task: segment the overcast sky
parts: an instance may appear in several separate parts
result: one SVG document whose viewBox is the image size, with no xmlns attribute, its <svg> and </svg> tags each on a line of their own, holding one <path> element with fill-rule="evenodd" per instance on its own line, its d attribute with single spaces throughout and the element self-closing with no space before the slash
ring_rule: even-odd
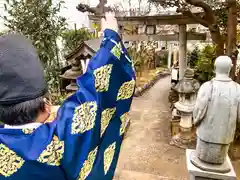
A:
<svg viewBox="0 0 240 180">
<path fill-rule="evenodd" d="M 67 18 L 70 27 L 74 27 L 74 23 L 76 23 L 78 28 L 82 27 L 82 25 L 88 26 L 89 25 L 88 18 L 86 13 L 79 13 L 81 12 L 77 11 L 76 6 L 81 2 L 89 4 L 92 6 L 96 6 L 98 4 L 99 0 L 65 0 L 65 7 L 67 8 L 62 9 L 61 14 L 63 16 Z M 108 4 L 113 5 L 111 4 L 119 3 L 121 2 L 127 9 L 127 1 L 129 0 L 108 0 Z M 0 0 L 0 14 L 3 15 L 4 13 L 4 4 L 5 0 Z M 0 20 L 0 30 L 3 30 L 4 28 L 3 22 L 1 18 Z M 132 0 L 132 5 L 136 4 L 137 2 L 137 0 Z"/>
<path fill-rule="evenodd" d="M 88 21 L 86 13 L 81 13 L 78 11 L 77 11 L 76 7 L 81 1 L 77 0 L 65 0 L 65 8 L 61 10 L 61 15 L 67 18 L 70 27 L 74 27 L 74 23 L 78 24 L 77 25 L 77 27 L 81 27 L 83 23 L 84 24 L 86 25 L 84 26 L 88 26 Z M 0 13 L 1 15 L 4 14 L 4 4 L 5 0 L 0 0 Z M 94 6 L 94 5 L 98 4 L 98 0 L 82 0 L 83 3 L 84 2 L 89 3 Z M 4 28 L 3 21 L 4 20 L 0 19 L 0 30 L 2 30 Z M 115 0 L 110 0 L 113 1 L 117 1 Z"/>
</svg>

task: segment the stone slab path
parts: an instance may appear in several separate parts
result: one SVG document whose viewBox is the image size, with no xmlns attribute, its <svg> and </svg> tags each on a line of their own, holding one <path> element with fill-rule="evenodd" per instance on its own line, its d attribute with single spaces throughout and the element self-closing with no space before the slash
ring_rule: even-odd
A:
<svg viewBox="0 0 240 180">
<path fill-rule="evenodd" d="M 170 77 L 165 77 L 157 82 L 151 89 L 142 96 L 134 99 L 131 111 L 131 124 L 124 141 L 122 147 L 117 169 L 116 171 L 114 180 L 187 180 L 188 176 L 185 159 L 185 150 L 180 149 L 173 146 L 169 145 L 170 137 L 170 121 L 171 115 L 169 111 L 168 99 L 168 95 L 170 87 Z"/>
</svg>

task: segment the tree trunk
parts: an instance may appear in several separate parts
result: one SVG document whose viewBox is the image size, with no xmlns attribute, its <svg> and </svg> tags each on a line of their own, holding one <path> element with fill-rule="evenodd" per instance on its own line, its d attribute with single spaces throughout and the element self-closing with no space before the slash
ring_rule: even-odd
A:
<svg viewBox="0 0 240 180">
<path fill-rule="evenodd" d="M 227 41 L 227 55 L 231 57 L 233 53 L 236 48 L 236 42 L 237 26 L 237 13 L 236 0 L 228 0 L 228 21 L 227 28 L 228 32 Z"/>
<path fill-rule="evenodd" d="M 213 10 L 211 6 L 207 3 L 201 0 L 185 0 L 187 4 L 200 8 L 202 8 L 204 12 L 204 16 L 203 17 L 197 16 L 190 11 L 186 11 L 182 13 L 185 15 L 186 15 L 205 27 L 209 28 L 211 35 L 213 41 L 216 46 L 216 55 L 219 56 L 224 54 L 224 41 L 222 36 L 221 35 L 219 26 L 216 24 L 218 23 Z"/>
<path fill-rule="evenodd" d="M 228 20 L 227 29 L 228 33 L 227 40 L 227 55 L 232 59 L 233 67 L 231 71 L 231 76 L 233 80 L 235 80 L 236 62 L 237 57 L 235 57 L 234 52 L 236 49 L 236 45 L 237 27 L 237 5 L 236 0 L 229 0 L 227 1 L 228 5 Z"/>
<path fill-rule="evenodd" d="M 216 28 L 210 28 L 210 31 L 213 42 L 216 46 L 216 55 L 219 56 L 224 55 L 224 41 L 222 36 L 221 36 L 219 28 L 218 27 Z"/>
</svg>

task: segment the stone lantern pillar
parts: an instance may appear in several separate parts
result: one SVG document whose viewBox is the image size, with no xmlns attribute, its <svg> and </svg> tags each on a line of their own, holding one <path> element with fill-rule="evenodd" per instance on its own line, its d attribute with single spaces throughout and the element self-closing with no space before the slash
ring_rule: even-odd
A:
<svg viewBox="0 0 240 180">
<path fill-rule="evenodd" d="M 194 71 L 191 69 L 187 68 L 184 75 L 183 79 L 179 81 L 179 83 L 173 88 L 178 92 L 179 96 L 179 101 L 175 103 L 175 107 L 179 113 L 181 117 L 180 124 L 180 132 L 172 138 L 171 144 L 175 145 L 181 148 L 187 148 L 189 144 L 191 144 L 193 137 L 192 129 L 193 125 L 192 118 L 192 113 L 194 109 L 195 104 L 197 95 L 197 92 L 200 87 L 200 85 L 198 81 L 193 78 L 194 76 Z"/>
<path fill-rule="evenodd" d="M 186 24 L 184 25 L 179 25 L 179 79 L 182 79 L 184 75 L 184 71 L 186 70 L 187 64 L 186 60 L 187 50 L 187 33 L 186 28 L 187 28 Z"/>
</svg>

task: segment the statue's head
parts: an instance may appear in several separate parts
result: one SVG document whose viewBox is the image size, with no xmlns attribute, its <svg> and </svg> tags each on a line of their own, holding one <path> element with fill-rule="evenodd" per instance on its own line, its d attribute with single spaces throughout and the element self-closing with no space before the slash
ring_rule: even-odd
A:
<svg viewBox="0 0 240 180">
<path fill-rule="evenodd" d="M 229 75 L 231 69 L 233 65 L 232 66 L 232 62 L 231 58 L 230 58 L 227 56 L 220 56 L 216 59 L 215 64 L 215 68 L 216 74 L 224 74 Z"/>
</svg>

